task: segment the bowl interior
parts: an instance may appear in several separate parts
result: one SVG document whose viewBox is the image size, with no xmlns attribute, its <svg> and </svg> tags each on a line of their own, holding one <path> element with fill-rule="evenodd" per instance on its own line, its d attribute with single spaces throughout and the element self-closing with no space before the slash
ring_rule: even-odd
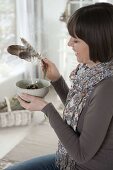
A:
<svg viewBox="0 0 113 170">
<path fill-rule="evenodd" d="M 50 86 L 50 82 L 46 80 L 42 79 L 34 79 L 33 82 L 33 84 L 31 80 L 21 80 L 16 83 L 16 86 L 22 89 L 27 89 L 26 86 L 37 83 L 38 85 L 38 89 L 34 89 L 34 90 L 36 90 L 48 87 Z M 33 90 L 33 89 L 29 89 L 29 90 Z"/>
</svg>

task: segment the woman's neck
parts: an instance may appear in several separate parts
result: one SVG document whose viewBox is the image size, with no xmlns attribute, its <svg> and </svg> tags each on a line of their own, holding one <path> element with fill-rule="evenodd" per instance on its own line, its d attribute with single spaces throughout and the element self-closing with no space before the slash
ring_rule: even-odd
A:
<svg viewBox="0 0 113 170">
<path fill-rule="evenodd" d="M 101 62 L 98 61 L 96 62 L 91 62 L 86 64 L 88 68 L 89 67 L 90 68 L 95 66 Z"/>
</svg>

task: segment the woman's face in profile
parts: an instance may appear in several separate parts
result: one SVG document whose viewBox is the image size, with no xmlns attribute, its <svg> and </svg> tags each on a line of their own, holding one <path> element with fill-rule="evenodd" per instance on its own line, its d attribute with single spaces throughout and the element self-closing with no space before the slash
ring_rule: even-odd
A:
<svg viewBox="0 0 113 170">
<path fill-rule="evenodd" d="M 91 66 L 93 63 L 94 65 L 94 62 L 90 60 L 89 53 L 89 46 L 85 43 L 86 42 L 81 39 L 77 37 L 76 38 L 72 37 L 70 37 L 68 44 L 68 46 L 72 47 L 72 49 L 75 53 L 76 58 L 77 56 L 77 60 L 79 63 L 88 64 L 86 65 Z"/>
</svg>

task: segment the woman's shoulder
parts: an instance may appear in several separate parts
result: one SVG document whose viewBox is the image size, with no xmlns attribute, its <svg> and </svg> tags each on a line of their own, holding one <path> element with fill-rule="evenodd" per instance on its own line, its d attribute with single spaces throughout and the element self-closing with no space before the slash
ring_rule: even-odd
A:
<svg viewBox="0 0 113 170">
<path fill-rule="evenodd" d="M 109 102 L 111 99 L 113 102 L 113 76 L 111 77 L 109 77 L 103 80 L 97 84 L 93 90 L 93 91 L 89 99 L 89 102 L 93 101 L 91 100 L 94 99 L 100 102 L 101 101 L 106 100 L 106 102 Z"/>
<path fill-rule="evenodd" d="M 108 77 L 103 80 L 96 85 L 94 89 L 95 93 L 96 92 L 108 91 L 113 90 L 113 76 L 109 77 Z M 113 93 L 112 92 L 112 94 L 113 94 Z"/>
<path fill-rule="evenodd" d="M 88 101 L 87 102 L 87 108 L 90 108 L 91 111 L 91 108 L 95 110 L 94 111 L 96 111 L 98 115 L 99 112 L 99 115 L 103 115 L 102 116 L 107 113 L 107 116 L 108 114 L 111 118 L 111 114 L 113 117 L 113 77 L 108 77 L 110 78 L 107 78 L 103 80 L 99 83 L 97 84 L 99 85 L 96 85 L 91 94 Z M 94 115 L 96 115 L 95 112 L 94 113 Z"/>
</svg>

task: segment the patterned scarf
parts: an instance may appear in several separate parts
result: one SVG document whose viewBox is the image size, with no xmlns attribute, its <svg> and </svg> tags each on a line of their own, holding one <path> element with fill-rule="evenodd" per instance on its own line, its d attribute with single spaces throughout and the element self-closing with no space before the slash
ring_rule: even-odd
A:
<svg viewBox="0 0 113 170">
<path fill-rule="evenodd" d="M 103 63 L 99 63 L 93 67 L 90 68 L 85 65 L 81 64 L 78 65 L 77 69 L 73 70 L 71 74 L 70 75 L 70 79 L 72 80 L 72 84 L 71 88 L 68 93 L 65 107 L 63 115 L 63 119 L 67 122 L 67 124 L 71 126 L 74 130 L 76 133 L 76 129 L 79 116 L 81 112 L 85 105 L 86 101 L 94 88 L 96 84 L 97 84 L 105 78 L 113 76 L 113 61 L 109 61 L 111 62 Z M 59 140 L 58 146 L 58 150 L 56 153 L 57 158 L 56 163 L 60 170 L 74 170 L 75 168 L 76 163 L 70 155 L 68 155 L 68 154 L 62 143 Z"/>
</svg>

